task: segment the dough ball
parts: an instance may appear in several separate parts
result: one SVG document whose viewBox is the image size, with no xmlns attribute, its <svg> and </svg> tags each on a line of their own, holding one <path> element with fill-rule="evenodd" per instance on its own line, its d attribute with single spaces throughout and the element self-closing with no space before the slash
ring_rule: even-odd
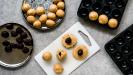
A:
<svg viewBox="0 0 133 75">
<path fill-rule="evenodd" d="M 46 22 L 47 27 L 52 28 L 56 26 L 56 25 L 55 21 L 48 19 Z"/>
<path fill-rule="evenodd" d="M 45 13 L 45 11 L 44 7 L 40 6 L 36 8 L 36 13 L 37 15 L 41 15 Z"/>
<path fill-rule="evenodd" d="M 48 18 L 54 20 L 56 19 L 56 17 L 55 13 L 49 12 L 47 15 Z"/>
<path fill-rule="evenodd" d="M 38 20 L 36 20 L 33 24 L 34 27 L 37 28 L 41 28 L 41 22 Z"/>
<path fill-rule="evenodd" d="M 42 58 L 46 61 L 50 61 L 52 58 L 52 54 L 49 52 L 44 52 L 42 56 Z"/>
<path fill-rule="evenodd" d="M 98 21 L 99 19 L 99 23 L 102 24 L 107 24 L 108 22 L 108 17 L 105 15 L 100 15 Z"/>
<path fill-rule="evenodd" d="M 30 4 L 26 3 L 24 3 L 22 7 L 22 11 L 25 12 L 26 12 L 31 8 Z"/>
<path fill-rule="evenodd" d="M 50 13 L 51 12 L 55 12 L 54 13 L 58 10 L 58 8 L 55 4 L 51 4 L 49 8 Z"/>
<path fill-rule="evenodd" d="M 59 17 L 64 17 L 65 13 L 63 10 L 59 9 L 58 11 L 57 9 L 56 15 Z"/>
<path fill-rule="evenodd" d="M 55 63 L 53 68 L 55 73 L 57 74 L 61 74 L 64 70 L 63 66 L 62 65 L 57 63 L 56 65 Z"/>
<path fill-rule="evenodd" d="M 65 5 L 64 2 L 59 2 L 58 1 L 57 6 L 59 9 L 64 9 Z"/>
<path fill-rule="evenodd" d="M 83 59 L 87 58 L 89 52 L 88 51 L 87 47 L 84 45 L 78 45 L 80 46 L 76 46 L 73 51 L 73 57 L 78 60 L 85 60 Z"/>
<path fill-rule="evenodd" d="M 63 0 L 53 0 L 53 3 L 56 4 L 61 1 L 65 1 Z"/>
<path fill-rule="evenodd" d="M 64 50 L 60 49 L 57 51 L 57 58 L 61 61 L 62 61 L 66 58 L 67 54 L 68 53 Z"/>
<path fill-rule="evenodd" d="M 93 11 L 89 13 L 89 19 L 93 21 L 97 20 L 98 18 L 98 13 L 94 11 Z"/>
<path fill-rule="evenodd" d="M 45 14 L 41 15 L 39 19 L 41 23 L 46 23 L 47 17 L 47 16 L 48 15 Z"/>
<path fill-rule="evenodd" d="M 27 19 L 28 22 L 32 24 L 35 22 L 36 18 L 33 16 L 28 16 Z"/>
<path fill-rule="evenodd" d="M 118 25 L 118 20 L 116 19 L 110 19 L 108 23 L 108 26 L 111 28 L 116 28 Z"/>
<path fill-rule="evenodd" d="M 33 15 L 31 16 L 34 16 L 36 12 L 35 13 L 35 9 L 30 9 L 27 11 L 27 15 L 29 16 Z"/>
<path fill-rule="evenodd" d="M 69 33 L 64 35 L 63 36 L 61 41 L 64 47 L 67 48 L 72 48 L 76 45 L 77 41 L 77 38 L 72 34 Z"/>
</svg>

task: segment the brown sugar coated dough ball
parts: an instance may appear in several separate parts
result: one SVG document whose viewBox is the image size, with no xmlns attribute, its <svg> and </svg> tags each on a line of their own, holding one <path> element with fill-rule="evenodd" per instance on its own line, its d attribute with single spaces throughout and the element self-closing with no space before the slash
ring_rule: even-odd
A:
<svg viewBox="0 0 133 75">
<path fill-rule="evenodd" d="M 35 9 L 30 9 L 27 11 L 27 15 L 30 16 L 34 16 L 36 12 L 35 13 Z"/>
<path fill-rule="evenodd" d="M 36 20 L 33 24 L 34 27 L 37 28 L 41 28 L 41 22 L 38 20 Z"/>
<path fill-rule="evenodd" d="M 26 12 L 31 8 L 30 4 L 26 3 L 24 3 L 22 7 L 22 11 L 25 12 Z"/>
<path fill-rule="evenodd" d="M 36 18 L 33 16 L 28 16 L 27 19 L 28 22 L 32 24 L 35 22 Z"/>
<path fill-rule="evenodd" d="M 46 23 L 47 17 L 47 16 L 48 15 L 44 14 L 40 16 L 39 19 L 41 23 Z"/>
<path fill-rule="evenodd" d="M 93 21 L 97 20 L 98 18 L 98 13 L 94 11 L 93 11 L 89 13 L 89 19 Z"/>
<path fill-rule="evenodd" d="M 44 52 L 42 56 L 42 58 L 46 61 L 50 61 L 52 58 L 52 54 L 49 52 Z"/>
<path fill-rule="evenodd" d="M 63 66 L 62 65 L 57 63 L 58 64 L 54 64 L 53 69 L 56 74 L 61 74 L 64 70 Z"/>
<path fill-rule="evenodd" d="M 52 28 L 56 26 L 56 25 L 55 21 L 48 19 L 46 22 L 47 27 Z"/>
<path fill-rule="evenodd" d="M 116 28 L 118 25 L 118 20 L 116 19 L 109 19 L 108 26 L 111 28 Z"/>
<path fill-rule="evenodd" d="M 69 33 L 64 35 L 63 36 L 61 40 L 62 43 L 65 48 L 73 48 L 77 43 L 77 38 L 72 34 Z"/>
<path fill-rule="evenodd" d="M 89 52 L 88 51 L 87 47 L 84 45 L 78 45 L 80 46 L 76 46 L 73 50 L 73 54 L 72 52 L 74 58 L 81 61 L 81 60 L 85 60 L 83 59 L 87 58 Z"/>
<path fill-rule="evenodd" d="M 57 58 L 61 61 L 62 61 L 66 58 L 67 54 L 68 53 L 64 50 L 60 49 L 57 51 Z"/>
<path fill-rule="evenodd" d="M 63 10 L 59 9 L 58 11 L 57 9 L 56 15 L 59 17 L 64 17 L 65 13 Z"/>
<path fill-rule="evenodd" d="M 59 2 L 58 1 L 57 6 L 59 9 L 64 9 L 65 5 L 64 2 Z"/>
<path fill-rule="evenodd" d="M 54 13 L 58 10 L 58 8 L 55 4 L 51 4 L 49 8 L 50 13 L 51 12 L 55 12 Z"/>
<path fill-rule="evenodd" d="M 103 14 L 104 15 L 100 15 L 98 21 L 99 19 L 99 23 L 102 24 L 107 24 L 108 22 L 108 17 L 107 16 Z"/>
<path fill-rule="evenodd" d="M 36 13 L 37 15 L 41 15 L 45 13 L 45 11 L 44 7 L 40 6 L 36 8 Z"/>
<path fill-rule="evenodd" d="M 54 20 L 56 19 L 56 17 L 55 13 L 49 12 L 47 15 L 48 18 Z"/>
<path fill-rule="evenodd" d="M 53 3 L 56 4 L 61 1 L 65 1 L 63 0 L 53 0 Z"/>
</svg>

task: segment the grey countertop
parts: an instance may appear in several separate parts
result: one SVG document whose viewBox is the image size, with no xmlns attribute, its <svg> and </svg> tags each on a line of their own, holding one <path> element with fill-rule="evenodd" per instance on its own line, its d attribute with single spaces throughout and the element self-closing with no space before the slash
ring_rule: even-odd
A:
<svg viewBox="0 0 133 75">
<path fill-rule="evenodd" d="M 16 70 L 8 70 L 4 68 L 0 67 L 0 75 L 46 75 L 46 74 L 35 61 L 34 58 L 34 56 L 47 46 L 71 26 L 78 21 L 82 22 L 88 31 L 97 42 L 100 45 L 101 49 L 97 54 L 92 57 L 80 67 L 74 71 L 71 75 L 122 75 L 122 74 L 106 52 L 104 48 L 105 43 L 115 36 L 117 34 L 124 30 L 126 28 L 133 23 L 133 0 L 129 0 L 129 1 L 126 8 L 120 25 L 118 29 L 114 31 L 112 31 L 105 29 L 100 26 L 98 26 L 84 22 L 84 21 L 79 19 L 77 15 L 77 11 L 81 0 L 65 0 L 66 4 L 66 16 L 63 23 L 56 29 L 50 32 L 39 32 L 33 29 L 29 26 L 26 23 L 21 12 L 21 8 L 22 0 L 0 0 L 0 25 L 1 25 L 8 22 L 14 22 L 19 23 L 25 26 L 31 33 L 33 37 L 34 41 L 34 51 L 31 59 L 28 63 L 27 65 Z"/>
</svg>

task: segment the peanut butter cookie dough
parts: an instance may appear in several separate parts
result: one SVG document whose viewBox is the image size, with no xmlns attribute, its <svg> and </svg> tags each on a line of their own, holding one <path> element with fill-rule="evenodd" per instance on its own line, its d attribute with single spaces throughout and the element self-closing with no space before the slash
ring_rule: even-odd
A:
<svg viewBox="0 0 133 75">
<path fill-rule="evenodd" d="M 94 11 L 93 11 L 89 13 L 89 19 L 92 21 L 94 21 L 98 19 L 98 13 Z"/>
<path fill-rule="evenodd" d="M 62 65 L 57 63 L 56 65 L 55 63 L 53 69 L 56 74 L 61 74 L 64 70 L 63 66 Z"/>
<path fill-rule="evenodd" d="M 81 61 L 82 60 L 83 60 L 87 57 L 89 52 L 88 51 L 87 47 L 84 45 L 78 45 L 80 46 L 76 46 L 73 50 L 73 54 L 72 52 L 74 58 Z"/>
<path fill-rule="evenodd" d="M 67 52 L 65 50 L 59 49 L 57 53 L 57 58 L 61 61 L 63 61 L 67 56 Z"/>
<path fill-rule="evenodd" d="M 30 4 L 26 3 L 24 3 L 22 7 L 22 11 L 25 12 L 26 12 L 31 8 Z"/>
<path fill-rule="evenodd" d="M 71 48 L 75 46 L 77 42 L 77 39 L 74 35 L 70 34 L 65 34 L 62 38 L 62 40 L 61 40 L 64 47 L 67 48 Z"/>
<path fill-rule="evenodd" d="M 42 56 L 43 59 L 47 61 L 50 61 L 52 58 L 52 54 L 49 52 L 44 52 Z"/>
<path fill-rule="evenodd" d="M 102 14 L 102 15 L 99 16 L 98 20 L 100 24 L 104 24 L 103 25 L 108 23 L 108 19 L 107 15 Z"/>
</svg>

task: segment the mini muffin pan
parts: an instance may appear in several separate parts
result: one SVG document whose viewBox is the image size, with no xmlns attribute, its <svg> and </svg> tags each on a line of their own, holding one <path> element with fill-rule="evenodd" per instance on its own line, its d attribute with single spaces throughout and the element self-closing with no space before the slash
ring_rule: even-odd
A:
<svg viewBox="0 0 133 75">
<path fill-rule="evenodd" d="M 51 4 L 55 4 L 53 2 L 53 0 L 23 0 L 22 6 L 24 3 L 27 3 L 31 5 L 31 8 L 35 9 L 39 6 L 43 6 L 45 10 L 45 14 L 47 15 L 49 11 L 50 10 L 48 10 Z M 57 17 L 56 15 L 56 20 L 54 20 L 56 24 L 54 25 L 56 26 L 49 28 L 51 27 L 46 26 L 46 24 L 42 24 L 41 27 L 42 28 L 35 28 L 32 23 L 31 25 L 29 22 L 28 23 L 26 19 L 27 17 L 26 12 L 25 14 L 22 10 L 22 14 L 23 14 L 26 21 L 29 25 L 34 28 L 38 30 L 44 31 L 53 29 L 60 25 L 60 24 L 63 20 L 65 16 L 64 14 L 64 17 Z M 36 16 L 34 17 L 39 19 L 39 16 L 35 15 Z M 64 8 L 64 13 L 65 11 L 65 6 Z M 62 1 L 65 3 L 65 0 Z"/>
<path fill-rule="evenodd" d="M 115 28 L 112 29 L 114 29 L 116 29 L 118 26 L 120 22 L 124 11 L 127 3 L 129 1 L 127 0 L 82 0 L 82 1 L 79 8 L 77 13 L 79 17 L 80 17 L 85 20 L 99 25 L 100 23 L 99 24 L 98 20 L 94 21 L 89 20 L 89 16 L 88 18 L 90 12 L 93 11 L 95 11 L 99 14 L 97 15 L 101 15 L 104 14 L 108 16 L 108 19 L 115 18 L 113 19 L 117 19 L 118 23 L 117 27 Z M 106 25 L 102 25 L 103 27 L 111 29 L 106 23 Z"/>
<path fill-rule="evenodd" d="M 58 38 L 54 41 L 48 46 L 38 54 L 35 57 L 35 59 L 37 62 L 46 73 L 48 75 L 58 75 L 54 72 L 53 68 L 54 64 L 59 63 L 63 66 L 64 70 L 60 75 L 68 75 L 70 74 L 82 64 L 95 54 L 97 52 L 101 49 L 100 48 L 96 42 L 86 30 L 78 21 L 76 24 L 75 24 L 69 29 Z M 72 52 L 72 51 L 75 47 L 74 45 L 74 48 L 70 48 L 70 49 L 65 48 L 61 42 L 62 38 L 65 34 L 71 34 L 75 36 L 78 40 L 77 45 L 76 43 L 77 47 L 79 45 L 85 45 L 87 47 L 88 51 L 89 52 L 87 57 L 84 60 L 80 61 L 74 58 Z M 66 59 L 62 62 L 61 62 L 57 59 L 56 54 L 59 48 L 60 49 L 66 50 L 67 54 L 67 55 Z M 52 57 L 51 61 L 45 61 L 42 57 L 43 53 L 47 51 L 50 52 L 51 52 L 52 56 Z M 88 44 L 85 40 L 81 35 L 79 32 L 81 32 L 86 36 L 86 40 L 89 40 L 91 44 L 92 45 L 88 45 Z"/>
<path fill-rule="evenodd" d="M 31 35 L 29 31 L 24 27 L 19 24 L 15 23 L 8 23 L 6 24 L 5 24 L 1 26 L 0 27 L 0 40 L 1 38 L 0 43 L 0 65 L 1 65 L 8 68 L 15 68 L 21 66 L 25 63 L 30 59 L 33 48 L 33 40 Z"/>
<path fill-rule="evenodd" d="M 121 33 L 114 38 L 105 45 L 105 48 L 107 52 L 111 57 L 113 60 L 124 74 L 125 75 L 133 75 L 133 25 L 131 25 L 131 26 Z"/>
</svg>

